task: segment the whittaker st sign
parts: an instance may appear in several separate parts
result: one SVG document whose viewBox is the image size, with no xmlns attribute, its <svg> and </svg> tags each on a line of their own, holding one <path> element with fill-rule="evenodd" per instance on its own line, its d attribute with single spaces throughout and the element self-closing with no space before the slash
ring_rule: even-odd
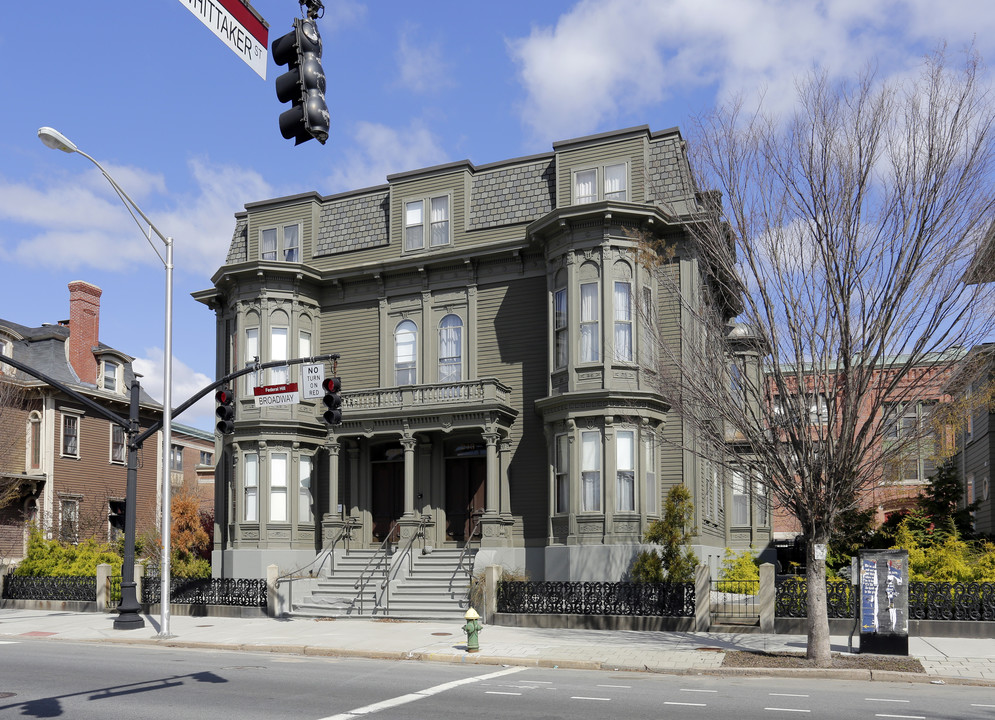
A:
<svg viewBox="0 0 995 720">
<path fill-rule="evenodd" d="M 251 6 L 239 0 L 178 0 L 191 12 L 263 79 L 265 80 L 268 54 L 268 25 Z"/>
</svg>

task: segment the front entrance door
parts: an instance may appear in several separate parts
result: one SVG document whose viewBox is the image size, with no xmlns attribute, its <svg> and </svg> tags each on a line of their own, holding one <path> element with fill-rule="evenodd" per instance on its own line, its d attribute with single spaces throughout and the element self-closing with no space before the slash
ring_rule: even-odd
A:
<svg viewBox="0 0 995 720">
<path fill-rule="evenodd" d="M 373 462 L 372 466 L 372 530 L 373 538 L 378 542 L 382 542 L 390 531 L 391 523 L 401 517 L 403 511 L 404 489 L 404 462 Z M 398 538 L 398 530 L 395 526 L 391 541 L 396 542 Z"/>
<path fill-rule="evenodd" d="M 484 513 L 486 493 L 486 459 L 482 457 L 468 457 L 466 458 L 451 458 L 446 461 L 446 529 L 447 539 L 459 542 L 465 542 L 476 524 L 477 519 Z M 475 537 L 480 537 L 478 526 Z"/>
</svg>

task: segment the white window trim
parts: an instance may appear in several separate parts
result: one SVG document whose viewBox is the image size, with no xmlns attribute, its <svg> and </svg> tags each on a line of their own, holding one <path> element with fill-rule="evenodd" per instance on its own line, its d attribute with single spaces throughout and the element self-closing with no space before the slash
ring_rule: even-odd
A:
<svg viewBox="0 0 995 720">
<path fill-rule="evenodd" d="M 400 243 L 402 250 L 402 254 L 423 252 L 438 248 L 445 248 L 453 246 L 453 192 L 444 192 L 419 196 L 413 196 L 402 198 L 401 203 L 402 227 L 402 235 Z M 432 207 L 433 201 L 446 198 L 446 219 L 442 221 L 432 221 Z M 408 206 L 415 203 L 421 203 L 421 222 L 408 224 Z M 421 242 L 417 245 L 408 247 L 408 227 L 421 226 Z M 447 225 L 446 236 L 444 242 L 433 242 L 433 226 L 444 221 Z"/>
<path fill-rule="evenodd" d="M 259 453 L 249 452 L 243 456 L 243 492 L 242 513 L 243 523 L 259 523 Z M 251 497 L 253 502 L 248 502 Z"/>
<path fill-rule="evenodd" d="M 303 259 L 302 244 L 302 223 L 289 223 L 281 225 L 260 228 L 258 232 L 258 256 L 260 260 L 270 262 L 302 263 Z M 264 234 L 271 231 L 275 233 L 275 243 L 273 250 L 264 250 Z M 296 245 L 288 247 L 286 237 L 288 228 L 296 228 Z M 296 259 L 287 259 L 288 251 L 296 248 Z M 273 253 L 274 257 L 264 258 L 264 253 Z"/>
<path fill-rule="evenodd" d="M 438 330 L 438 377 L 438 382 L 459 383 L 465 381 L 465 335 L 464 330 L 466 326 L 464 319 L 459 313 L 445 313 L 439 321 Z M 458 354 L 454 356 L 443 356 L 444 339 L 443 335 L 444 331 L 454 331 L 458 333 Z M 443 380 L 442 377 L 444 368 L 448 369 L 454 367 L 458 367 L 458 377 L 454 380 L 449 379 Z M 453 317 L 460 321 L 458 325 L 444 328 L 442 324 L 449 317 Z M 456 361 L 443 364 L 443 360 L 455 360 Z"/>
<path fill-rule="evenodd" d="M 609 168 L 624 166 L 625 187 L 620 191 L 625 193 L 625 198 L 610 198 L 618 202 L 631 202 L 631 168 L 629 160 L 619 159 L 598 164 L 581 166 L 573 169 L 571 173 L 571 204 L 576 205 L 589 204 L 606 200 L 608 194 L 605 189 L 605 179 Z M 591 197 L 592 199 L 581 201 L 578 192 L 578 175 L 595 172 L 594 187 L 594 195 L 582 197 Z"/>
<path fill-rule="evenodd" d="M 116 465 L 122 465 L 126 464 L 128 451 L 127 442 L 127 435 L 123 427 L 114 423 L 109 423 L 109 463 Z M 121 459 L 114 459 L 114 444 L 115 432 L 120 432 L 123 454 Z"/>
<path fill-rule="evenodd" d="M 289 493 L 290 453 L 284 450 L 268 453 L 267 471 L 268 481 L 268 523 L 290 523 L 290 500 Z M 282 463 L 282 476 L 276 472 L 276 468 Z M 277 515 L 277 511 L 282 504 L 282 516 Z"/>
<path fill-rule="evenodd" d="M 244 329 L 245 342 L 242 361 L 243 367 L 255 361 L 257 357 L 261 360 L 260 342 L 261 330 L 260 326 L 251 326 Z M 256 375 L 259 373 L 247 373 L 244 378 L 244 396 L 253 397 L 253 389 L 257 381 Z"/>
<path fill-rule="evenodd" d="M 635 429 L 616 430 L 615 439 L 616 471 L 616 513 L 631 513 L 636 512 L 639 506 L 638 497 L 638 485 L 636 479 L 636 433 Z M 628 490 L 631 494 L 629 507 L 622 507 L 623 501 L 623 495 L 622 491 L 624 486 L 628 486 Z M 623 437 L 627 438 L 628 456 L 624 455 L 622 451 L 623 442 L 621 442 Z M 622 473 L 628 473 L 628 477 L 624 478 Z"/>
<path fill-rule="evenodd" d="M 122 363 L 115 361 L 102 358 L 100 368 L 100 388 L 109 392 L 120 394 L 123 392 L 123 371 L 124 367 Z M 106 387 L 106 372 L 109 367 L 114 367 L 114 387 L 110 388 Z"/>
<path fill-rule="evenodd" d="M 81 429 L 83 412 L 72 409 L 60 409 L 61 414 L 59 448 L 61 457 L 77 459 L 81 459 Z M 67 418 L 75 418 L 76 424 L 76 443 L 75 454 L 70 454 L 65 451 L 65 431 Z"/>
<path fill-rule="evenodd" d="M 578 351 L 579 364 L 592 364 L 601 362 L 601 283 L 597 279 L 585 282 L 581 282 L 579 288 L 581 309 L 579 314 Z M 594 286 L 593 319 L 584 320 L 584 288 L 588 286 Z M 594 329 L 590 347 L 591 357 L 585 357 L 584 330 L 589 327 Z"/>
<path fill-rule="evenodd" d="M 394 373 L 394 386 L 399 387 L 417 384 L 418 380 L 419 352 L 419 328 L 417 323 L 413 320 L 409 318 L 404 318 L 397 322 L 392 333 L 392 364 Z M 409 322 L 414 328 L 413 332 L 414 338 L 412 354 L 413 358 L 412 362 L 413 378 L 411 383 L 399 384 L 398 379 L 399 366 L 398 355 L 398 331 L 401 325 Z M 410 368 L 405 368 L 406 373 Z"/>
<path fill-rule="evenodd" d="M 581 431 L 581 445 L 580 450 L 581 456 L 580 471 L 581 513 L 602 513 L 604 504 L 602 483 L 603 474 L 604 441 L 601 431 L 597 430 Z M 588 437 L 597 437 L 596 445 L 597 453 L 595 460 L 596 467 L 586 468 L 587 460 L 584 456 L 584 444 Z M 588 500 L 586 477 L 588 473 L 593 474 L 595 494 L 590 508 Z"/>
<path fill-rule="evenodd" d="M 290 327 L 277 325 L 269 327 L 268 340 L 268 361 L 281 361 L 290 359 Z M 290 382 L 290 365 L 267 368 L 267 384 L 272 385 L 281 384 Z M 283 331 L 283 346 L 278 354 L 276 350 L 276 339 L 278 331 Z"/>
<path fill-rule="evenodd" d="M 313 457 L 309 455 L 301 455 L 298 462 L 299 473 L 298 484 L 298 523 L 309 523 L 313 521 L 313 515 L 311 509 L 313 497 L 311 491 L 314 481 L 314 466 Z"/>
</svg>

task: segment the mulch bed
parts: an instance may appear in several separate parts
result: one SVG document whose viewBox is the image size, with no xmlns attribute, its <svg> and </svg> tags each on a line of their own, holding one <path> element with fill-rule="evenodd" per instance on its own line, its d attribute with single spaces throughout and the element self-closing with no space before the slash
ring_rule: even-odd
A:
<svg viewBox="0 0 995 720">
<path fill-rule="evenodd" d="M 902 672 L 926 673 L 918 659 L 906 657 L 866 654 L 853 655 L 833 653 L 831 658 L 832 664 L 828 667 L 835 669 L 883 670 Z M 801 653 L 782 653 L 739 651 L 725 652 L 723 667 L 764 668 L 819 668 L 814 662 L 809 660 Z"/>
</svg>

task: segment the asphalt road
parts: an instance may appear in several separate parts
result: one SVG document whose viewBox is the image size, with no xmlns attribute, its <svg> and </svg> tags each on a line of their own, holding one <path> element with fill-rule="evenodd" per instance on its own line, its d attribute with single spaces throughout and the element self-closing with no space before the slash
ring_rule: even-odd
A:
<svg viewBox="0 0 995 720">
<path fill-rule="evenodd" d="M 670 675 L 290 656 L 266 653 L 232 652 L 59 642 L 48 639 L 0 643 L 0 719 L 29 717 L 114 720 L 203 718 L 339 720 L 374 720 L 491 718 L 513 720 L 557 718 L 602 720 L 606 718 L 685 718 L 753 720 L 798 716 L 852 720 L 871 718 L 958 720 L 995 719 L 995 695 L 990 688 L 926 684 Z"/>
</svg>

